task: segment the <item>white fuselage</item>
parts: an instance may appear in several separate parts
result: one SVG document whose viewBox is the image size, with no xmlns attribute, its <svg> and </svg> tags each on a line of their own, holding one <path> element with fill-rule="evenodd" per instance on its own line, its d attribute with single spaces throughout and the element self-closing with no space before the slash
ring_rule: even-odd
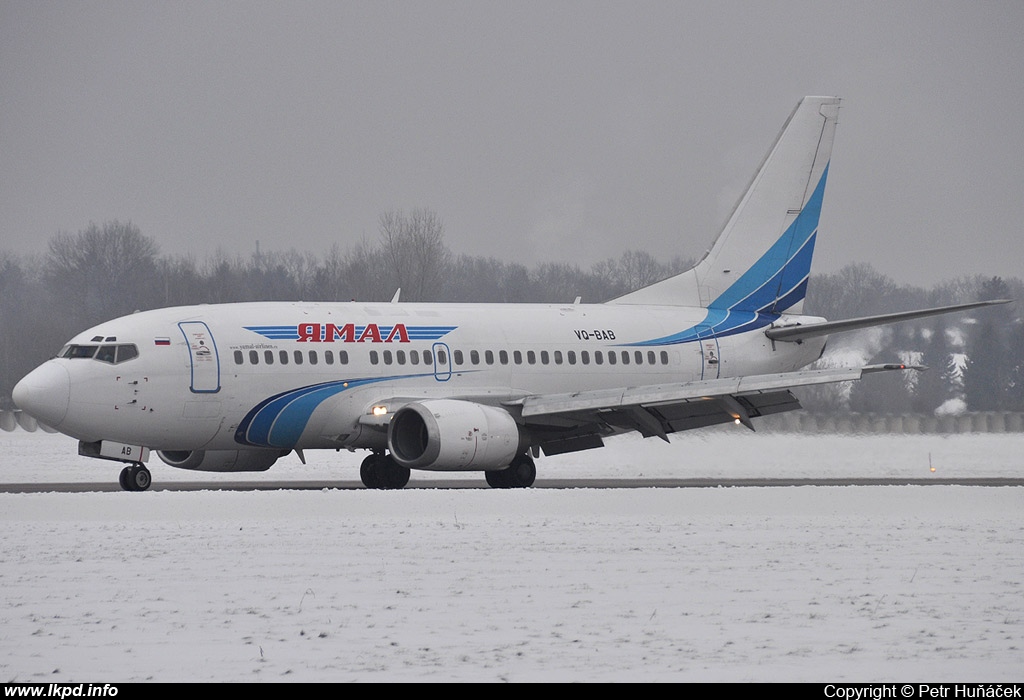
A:
<svg viewBox="0 0 1024 700">
<path fill-rule="evenodd" d="M 719 334 L 706 309 L 671 306 L 594 305 L 295 303 L 274 302 L 180 307 L 143 312 L 104 323 L 74 337 L 68 347 L 136 345 L 137 356 L 119 362 L 73 356 L 53 358 L 25 379 L 28 384 L 53 383 L 53 402 L 38 418 L 85 442 L 103 440 L 143 445 L 155 450 L 383 448 L 381 431 L 364 429 L 375 420 L 373 409 L 388 410 L 410 398 L 465 398 L 491 406 L 526 396 L 794 371 L 820 357 L 824 339 L 801 343 L 772 343 L 762 332 L 773 317 L 751 317 L 748 329 Z M 305 390 L 285 411 L 260 411 L 277 397 Z"/>
</svg>

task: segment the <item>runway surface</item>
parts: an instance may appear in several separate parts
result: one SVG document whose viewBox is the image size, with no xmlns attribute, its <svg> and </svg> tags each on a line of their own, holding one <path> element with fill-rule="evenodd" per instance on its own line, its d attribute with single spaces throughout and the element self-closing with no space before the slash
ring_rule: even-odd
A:
<svg viewBox="0 0 1024 700">
<path fill-rule="evenodd" d="M 774 479 L 748 478 L 612 479 L 538 479 L 532 489 L 633 489 L 787 487 L 818 486 L 951 486 L 1024 487 L 1024 478 L 991 477 L 987 478 L 778 478 Z M 275 480 L 263 482 L 249 481 L 225 482 L 183 481 L 154 484 L 149 490 L 155 492 L 232 491 L 236 492 L 259 491 L 359 490 L 365 488 L 359 480 L 314 481 L 285 481 Z M 122 491 L 118 484 L 103 482 L 67 482 L 63 483 L 34 483 L 0 484 L 0 493 L 45 493 L 50 492 L 77 493 Z M 411 483 L 405 489 L 490 489 L 483 480 L 465 478 L 416 483 Z"/>
</svg>

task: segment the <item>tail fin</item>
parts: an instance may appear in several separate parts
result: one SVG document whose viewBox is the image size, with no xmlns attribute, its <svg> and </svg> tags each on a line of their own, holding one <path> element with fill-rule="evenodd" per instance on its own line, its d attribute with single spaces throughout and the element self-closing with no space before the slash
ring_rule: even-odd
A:
<svg viewBox="0 0 1024 700">
<path fill-rule="evenodd" d="M 798 104 L 708 253 L 693 269 L 613 300 L 608 303 L 683 305 L 764 313 L 801 312 L 805 295 L 838 113 L 839 97 L 805 97 Z"/>
</svg>

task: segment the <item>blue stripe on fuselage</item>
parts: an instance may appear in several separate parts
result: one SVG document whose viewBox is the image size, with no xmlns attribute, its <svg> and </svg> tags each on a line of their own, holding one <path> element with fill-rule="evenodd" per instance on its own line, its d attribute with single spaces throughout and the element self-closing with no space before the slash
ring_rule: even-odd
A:
<svg viewBox="0 0 1024 700">
<path fill-rule="evenodd" d="M 254 407 L 239 424 L 235 434 L 235 441 L 240 444 L 261 447 L 292 449 L 298 442 L 313 412 L 326 400 L 346 390 L 373 383 L 402 378 L 430 377 L 432 373 L 397 377 L 366 378 L 337 381 L 303 387 L 270 397 Z"/>
</svg>

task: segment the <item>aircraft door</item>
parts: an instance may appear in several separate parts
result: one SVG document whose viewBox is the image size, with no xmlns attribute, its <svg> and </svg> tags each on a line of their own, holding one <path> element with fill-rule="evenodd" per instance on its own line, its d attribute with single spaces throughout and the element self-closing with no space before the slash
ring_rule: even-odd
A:
<svg viewBox="0 0 1024 700">
<path fill-rule="evenodd" d="M 219 358 L 215 342 L 207 325 L 203 322 L 182 322 L 178 324 L 188 346 L 191 371 L 190 390 L 194 393 L 217 393 L 220 389 L 220 379 Z"/>
<path fill-rule="evenodd" d="M 720 348 L 717 337 L 713 333 L 711 326 L 698 326 L 697 331 L 702 359 L 702 379 L 715 379 L 719 377 L 720 373 Z"/>
<path fill-rule="evenodd" d="M 448 346 L 444 343 L 434 343 L 432 346 L 432 352 L 434 360 L 434 375 L 436 380 L 441 382 L 448 381 L 451 377 L 451 358 Z"/>
</svg>

